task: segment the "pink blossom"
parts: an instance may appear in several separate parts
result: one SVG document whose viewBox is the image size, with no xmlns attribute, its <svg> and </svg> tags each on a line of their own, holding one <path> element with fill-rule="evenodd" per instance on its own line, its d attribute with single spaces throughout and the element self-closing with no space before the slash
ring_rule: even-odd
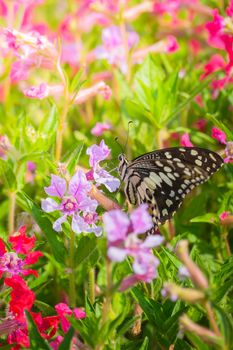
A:
<svg viewBox="0 0 233 350">
<path fill-rule="evenodd" d="M 213 127 L 212 130 L 212 134 L 211 136 L 217 140 L 222 144 L 226 144 L 226 134 L 222 131 L 219 129 L 215 127 Z"/>
<path fill-rule="evenodd" d="M 117 178 L 111 175 L 104 169 L 100 166 L 100 162 L 106 159 L 110 154 L 110 149 L 105 145 L 104 140 L 102 140 L 99 145 L 94 145 L 88 148 L 86 153 L 89 155 L 89 163 L 92 168 L 86 175 L 89 180 L 95 180 L 98 186 L 99 185 L 103 184 L 110 192 L 114 192 L 120 185 L 120 180 Z"/>
<path fill-rule="evenodd" d="M 132 59 L 134 63 L 140 62 L 150 53 L 171 53 L 176 51 L 180 48 L 179 47 L 178 43 L 175 37 L 170 35 L 166 38 L 157 42 L 154 44 L 134 51 L 132 55 Z"/>
<path fill-rule="evenodd" d="M 43 83 L 38 86 L 31 86 L 30 88 L 26 89 L 23 91 L 25 96 L 31 98 L 43 99 L 48 96 L 48 92 L 47 85 L 44 83 Z"/>
<path fill-rule="evenodd" d="M 233 143 L 232 141 L 228 141 L 226 145 L 225 151 L 226 157 L 224 160 L 225 163 L 233 163 Z"/>
<path fill-rule="evenodd" d="M 53 223 L 54 230 L 58 232 L 62 231 L 62 224 L 67 222 L 68 218 L 72 217 L 71 227 L 74 232 L 78 234 L 82 232 L 94 232 L 98 237 L 101 233 L 101 229 L 95 223 L 98 218 L 94 215 L 98 205 L 97 201 L 90 198 L 88 194 L 91 189 L 91 183 L 87 180 L 85 175 L 82 171 L 78 171 L 70 180 L 68 184 L 65 179 L 55 175 L 52 175 L 51 183 L 49 187 L 45 187 L 45 192 L 50 196 L 59 198 L 59 203 L 51 198 L 42 199 L 42 209 L 48 213 L 56 211 L 60 212 L 61 216 Z M 93 214 L 91 221 L 86 220 L 86 215 Z"/>
<path fill-rule="evenodd" d="M 93 127 L 91 131 L 92 135 L 96 136 L 100 136 L 106 131 L 110 129 L 111 129 L 111 125 L 108 123 L 103 123 L 97 122 L 94 127 Z"/>
<path fill-rule="evenodd" d="M 230 213 L 229 211 L 226 211 L 222 212 L 219 216 L 220 220 L 222 221 L 226 219 Z"/>
<path fill-rule="evenodd" d="M 106 84 L 102 81 L 95 84 L 89 88 L 83 89 L 80 90 L 74 100 L 74 103 L 77 104 L 81 104 L 83 103 L 92 97 L 98 94 L 101 94 L 104 98 L 105 100 L 109 100 L 112 94 L 111 88 Z"/>
<path fill-rule="evenodd" d="M 188 147 L 192 147 L 194 146 L 190 140 L 189 134 L 188 133 L 184 133 L 181 137 L 181 141 L 180 142 L 181 146 Z"/>
<path fill-rule="evenodd" d="M 118 66 L 124 74 L 127 72 L 127 68 L 126 55 L 124 41 L 120 28 L 116 26 L 110 26 L 112 27 L 105 28 L 102 33 L 102 39 L 103 45 L 96 48 L 95 52 L 97 59 L 106 59 L 110 65 Z M 127 37 L 127 49 L 130 50 L 138 44 L 139 38 L 136 32 L 129 31 L 126 33 Z"/>
<path fill-rule="evenodd" d="M 67 304 L 63 303 L 58 303 L 60 304 L 55 305 L 55 309 L 60 319 L 61 323 L 62 331 L 63 329 L 64 333 L 67 333 L 70 327 L 70 323 L 67 319 L 66 317 L 68 316 L 75 315 L 73 316 L 77 319 L 82 319 L 86 317 L 86 315 L 85 311 L 80 308 L 74 308 L 73 312 L 70 308 L 69 308 Z"/>
<path fill-rule="evenodd" d="M 201 76 L 201 79 L 204 79 L 209 75 L 218 70 L 224 69 L 226 66 L 226 64 L 222 56 L 218 54 L 213 54 L 215 55 L 212 55 L 209 61 L 204 67 L 204 72 Z"/>
<path fill-rule="evenodd" d="M 159 263 L 158 259 L 152 254 L 151 249 L 160 245 L 163 241 L 163 237 L 159 236 L 148 236 L 144 241 L 137 236 L 143 234 L 151 228 L 153 224 L 146 205 L 142 205 L 134 210 L 129 218 L 125 213 L 120 210 L 114 210 L 104 214 L 103 219 L 105 229 L 107 233 L 108 247 L 108 256 L 112 261 L 119 262 L 125 260 L 127 256 L 131 256 L 133 259 L 133 263 L 132 267 L 135 274 L 124 279 L 120 289 L 123 290 L 140 281 L 151 282 L 157 275 L 157 267 Z"/>
</svg>

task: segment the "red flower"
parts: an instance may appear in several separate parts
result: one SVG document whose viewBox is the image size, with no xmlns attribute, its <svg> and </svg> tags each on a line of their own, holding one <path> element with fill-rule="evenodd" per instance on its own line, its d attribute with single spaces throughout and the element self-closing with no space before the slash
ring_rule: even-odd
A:
<svg viewBox="0 0 233 350">
<path fill-rule="evenodd" d="M 0 256 L 2 256 L 6 253 L 6 249 L 4 241 L 0 238 Z"/>
<path fill-rule="evenodd" d="M 31 250 L 34 248 L 35 243 L 36 239 L 35 236 L 31 237 L 28 237 L 26 234 L 26 226 L 22 226 L 19 230 L 19 231 L 10 236 L 9 241 L 12 245 L 12 247 L 17 253 L 26 254 Z"/>
<path fill-rule="evenodd" d="M 35 299 L 35 295 L 34 294 L 28 287 L 25 282 L 20 276 L 15 275 L 10 278 L 6 278 L 4 282 L 8 286 L 12 288 L 12 290 L 10 294 L 11 298 L 9 305 L 10 306 L 9 310 L 13 313 L 16 319 L 22 322 L 25 322 L 25 318 L 24 311 L 26 310 L 30 311 L 30 310 L 33 305 Z"/>
<path fill-rule="evenodd" d="M 59 324 L 60 321 L 58 316 L 48 316 L 43 318 L 41 315 L 41 313 L 37 313 L 31 312 L 31 316 L 32 316 L 35 322 L 42 337 L 46 339 L 50 339 L 51 338 L 56 334 Z"/>
</svg>

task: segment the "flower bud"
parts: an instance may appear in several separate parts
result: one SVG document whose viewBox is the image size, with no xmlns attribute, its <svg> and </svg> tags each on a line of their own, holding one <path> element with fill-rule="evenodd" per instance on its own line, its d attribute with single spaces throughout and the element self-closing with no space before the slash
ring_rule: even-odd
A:
<svg viewBox="0 0 233 350">
<path fill-rule="evenodd" d="M 182 315 L 180 318 L 180 327 L 182 331 L 185 331 L 193 333 L 199 336 L 201 339 L 210 344 L 220 345 L 221 343 L 221 338 L 217 337 L 215 333 L 204 327 L 200 326 L 192 321 L 187 315 Z"/>
<path fill-rule="evenodd" d="M 186 240 L 181 240 L 178 244 L 176 249 L 176 253 L 187 269 L 190 275 L 191 280 L 192 280 L 196 287 L 204 289 L 208 289 L 208 280 L 199 268 L 191 259 L 189 255 L 188 248 L 188 241 Z"/>
<path fill-rule="evenodd" d="M 205 300 L 205 296 L 204 292 L 197 290 L 189 288 L 182 288 L 177 285 L 173 283 L 165 283 L 164 286 L 163 291 L 163 295 L 169 296 L 173 301 L 180 299 L 189 303 L 193 304 L 197 302 L 203 301 Z"/>
</svg>

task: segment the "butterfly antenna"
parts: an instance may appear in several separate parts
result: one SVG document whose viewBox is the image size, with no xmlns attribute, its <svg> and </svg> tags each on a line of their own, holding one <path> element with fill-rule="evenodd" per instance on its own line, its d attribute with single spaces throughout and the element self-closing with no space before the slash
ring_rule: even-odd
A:
<svg viewBox="0 0 233 350">
<path fill-rule="evenodd" d="M 125 153 L 126 147 L 128 143 L 129 137 L 129 132 L 130 124 L 134 123 L 132 122 L 134 121 L 129 121 L 128 123 L 127 134 L 126 143 L 125 141 L 124 149 L 123 153 Z"/>
<path fill-rule="evenodd" d="M 123 153 L 124 153 L 124 149 L 123 149 L 121 144 L 119 143 L 118 138 L 117 136 L 115 139 L 114 139 L 116 143 L 117 143 L 120 148 L 122 152 Z"/>
</svg>

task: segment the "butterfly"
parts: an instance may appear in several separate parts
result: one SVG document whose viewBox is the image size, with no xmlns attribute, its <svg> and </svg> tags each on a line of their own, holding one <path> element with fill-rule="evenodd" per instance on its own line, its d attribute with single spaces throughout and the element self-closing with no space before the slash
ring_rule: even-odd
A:
<svg viewBox="0 0 233 350">
<path fill-rule="evenodd" d="M 125 182 L 125 194 L 131 204 L 136 205 L 147 203 L 149 212 L 151 215 L 154 226 L 149 233 L 152 234 L 157 231 L 159 225 L 164 223 L 173 216 L 173 215 L 181 205 L 186 195 L 197 186 L 207 181 L 211 175 L 215 173 L 224 163 L 220 155 L 210 150 L 197 147 L 174 147 L 153 151 L 140 156 L 131 161 L 127 160 L 124 154 L 119 155 L 119 162 L 118 171 L 122 180 Z"/>
</svg>

